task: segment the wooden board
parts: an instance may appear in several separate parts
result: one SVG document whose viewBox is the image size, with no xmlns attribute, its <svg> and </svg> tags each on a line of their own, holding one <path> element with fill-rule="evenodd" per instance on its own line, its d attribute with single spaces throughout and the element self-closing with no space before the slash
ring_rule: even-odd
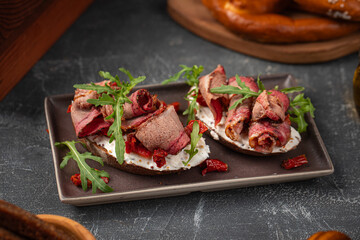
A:
<svg viewBox="0 0 360 240">
<path fill-rule="evenodd" d="M 214 19 L 206 7 L 202 5 L 201 0 L 168 0 L 168 11 L 171 17 L 177 22 L 192 32 L 210 41 L 236 51 L 252 56 L 264 59 L 278 62 L 298 64 L 323 62 L 339 58 L 359 50 L 360 48 L 360 31 L 344 37 L 328 41 L 310 43 L 288 44 L 272 44 L 260 43 L 244 39 L 232 32 L 228 30 Z"/>
<path fill-rule="evenodd" d="M 40 214 L 36 216 L 46 222 L 52 224 L 58 229 L 60 229 L 65 232 L 72 235 L 75 239 L 73 240 L 96 240 L 94 236 L 91 234 L 89 230 L 79 223 L 71 219 L 62 216 L 47 214 Z"/>
<path fill-rule="evenodd" d="M 52 45 L 90 4 L 94 0 L 13 0 L 0 1 L 0 97 L 0 101 L 13 88 Z"/>
</svg>

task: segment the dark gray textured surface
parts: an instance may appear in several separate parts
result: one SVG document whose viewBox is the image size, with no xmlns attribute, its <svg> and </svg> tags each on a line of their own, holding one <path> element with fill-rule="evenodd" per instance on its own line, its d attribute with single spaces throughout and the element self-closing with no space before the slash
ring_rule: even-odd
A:
<svg viewBox="0 0 360 240">
<path fill-rule="evenodd" d="M 352 78 L 357 62 L 357 55 L 353 54 L 332 62 L 308 65 L 289 65 L 265 61 L 240 54 L 210 43 L 192 34 L 171 20 L 167 14 L 165 1 L 104 1 L 95 2 L 32 69 L 0 104 L 0 182 L 0 198 L 13 203 L 31 212 L 62 215 L 78 221 L 90 230 L 97 239 L 285 239 L 305 239 L 315 232 L 332 229 L 342 231 L 354 239 L 360 239 L 360 183 L 359 179 L 360 157 L 360 120 L 354 109 L 352 98 Z M 73 83 L 101 80 L 97 76 L 98 70 L 106 70 L 116 74 L 117 67 L 125 67 L 135 75 L 147 75 L 146 84 L 157 83 L 178 70 L 178 64 L 192 65 L 196 64 L 205 66 L 205 72 L 211 71 L 219 63 L 225 66 L 228 75 L 238 74 L 251 75 L 273 73 L 292 73 L 306 89 L 306 95 L 311 98 L 316 108 L 316 122 L 335 167 L 335 173 L 330 176 L 299 182 L 206 193 L 195 193 L 185 196 L 85 207 L 78 207 L 62 204 L 58 198 L 51 153 L 44 113 L 43 101 L 46 96 L 73 92 Z"/>
</svg>

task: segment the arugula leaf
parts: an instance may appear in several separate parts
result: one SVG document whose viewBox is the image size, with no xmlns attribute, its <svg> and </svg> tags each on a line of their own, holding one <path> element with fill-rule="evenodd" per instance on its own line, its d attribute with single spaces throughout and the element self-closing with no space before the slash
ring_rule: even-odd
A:
<svg viewBox="0 0 360 240">
<path fill-rule="evenodd" d="M 97 188 L 104 192 L 111 192 L 114 190 L 105 183 L 101 177 L 109 177 L 108 173 L 104 171 L 100 171 L 90 167 L 85 160 L 87 159 L 91 159 L 99 163 L 103 166 L 103 162 L 101 158 L 93 155 L 89 152 L 81 153 L 77 151 L 75 144 L 79 142 L 71 141 L 66 141 L 62 142 L 56 142 L 54 146 L 59 146 L 64 145 L 68 147 L 70 151 L 63 157 L 63 161 L 61 162 L 60 167 L 62 170 L 66 166 L 69 160 L 72 159 L 76 162 L 80 171 L 80 175 L 82 186 L 82 188 L 85 192 L 87 189 L 87 178 L 92 182 L 92 193 L 96 193 Z"/>
<path fill-rule="evenodd" d="M 97 93 L 101 93 L 105 92 L 109 90 L 109 88 L 111 89 L 107 84 L 104 86 L 97 85 L 93 83 L 89 83 L 91 84 L 75 84 L 73 87 L 75 88 L 87 90 L 93 90 L 97 92 Z"/>
<path fill-rule="evenodd" d="M 189 154 L 189 158 L 187 162 L 183 161 L 184 166 L 186 166 L 194 156 L 198 153 L 198 149 L 196 149 L 197 144 L 200 139 L 201 139 L 202 135 L 203 134 L 199 134 L 199 128 L 200 130 L 199 124 L 196 120 L 195 122 L 194 120 L 193 127 L 190 137 L 191 137 L 191 146 L 190 150 L 185 150 L 185 152 Z"/>
<path fill-rule="evenodd" d="M 257 83 L 259 90 L 259 92 L 261 92 L 267 89 L 265 87 L 264 85 L 260 79 L 260 73 L 257 78 Z"/>
<path fill-rule="evenodd" d="M 286 94 L 297 92 L 301 92 L 305 90 L 305 88 L 303 87 L 298 86 L 296 87 L 286 88 L 279 90 L 282 92 Z"/>
<path fill-rule="evenodd" d="M 299 133 L 306 132 L 307 127 L 308 125 L 305 120 L 305 116 L 304 118 L 305 113 L 309 112 L 312 118 L 315 118 L 314 113 L 315 109 L 312 103 L 311 102 L 310 98 L 304 98 L 304 94 L 303 93 L 298 95 L 290 102 L 290 110 L 289 108 L 288 112 L 290 115 L 290 119 L 291 121 L 296 123 L 298 127 L 298 129 L 297 129 Z"/>
<path fill-rule="evenodd" d="M 113 118 L 114 120 L 113 124 L 110 127 L 107 134 L 110 138 L 109 143 L 115 140 L 115 152 L 118 163 L 122 164 L 124 160 L 125 147 L 125 143 L 124 139 L 122 135 L 121 124 L 121 120 L 124 112 L 123 106 L 126 102 L 128 103 L 132 103 L 127 96 L 133 88 L 139 83 L 145 80 L 147 78 L 145 76 L 141 76 L 134 78 L 130 73 L 130 72 L 123 68 L 118 69 L 129 77 L 129 82 L 121 82 L 118 76 L 119 75 L 113 76 L 108 72 L 100 71 L 99 75 L 105 79 L 109 79 L 111 83 L 116 83 L 117 88 L 112 88 L 106 82 L 104 86 L 100 86 L 93 83 L 89 84 L 78 84 L 74 85 L 74 88 L 97 91 L 101 96 L 97 99 L 90 99 L 86 101 L 97 106 L 111 105 L 114 111 L 111 115 L 106 118 L 107 120 Z"/>
<path fill-rule="evenodd" d="M 210 92 L 214 93 L 227 94 L 243 94 L 243 91 L 237 87 L 229 85 L 222 85 L 219 87 L 212 88 L 211 87 Z"/>
<path fill-rule="evenodd" d="M 238 105 L 242 103 L 243 101 L 244 100 L 253 96 L 248 95 L 236 101 L 233 105 L 229 107 L 229 110 L 235 109 Z"/>
<path fill-rule="evenodd" d="M 252 91 L 249 87 L 247 87 L 245 83 L 241 81 L 240 77 L 237 75 L 235 76 L 237 83 L 241 89 L 235 86 L 223 85 L 220 87 L 210 89 L 210 92 L 215 93 L 234 94 L 241 94 L 243 97 L 238 100 L 232 105 L 229 107 L 229 111 L 230 110 L 234 109 L 246 99 L 251 97 L 255 97 L 259 96 L 262 91 L 256 92 Z M 260 82 L 260 86 L 264 87 L 262 83 L 258 77 L 258 85 Z"/>
<path fill-rule="evenodd" d="M 184 81 L 190 86 L 193 86 L 198 85 L 199 81 L 198 82 L 198 77 L 199 77 L 204 68 L 200 65 L 201 66 L 194 65 L 191 67 L 189 67 L 185 65 L 181 65 L 179 66 L 183 69 L 181 70 L 168 79 L 163 81 L 162 84 L 164 85 L 169 83 L 174 82 L 180 79 L 182 75 L 188 80 Z"/>
<path fill-rule="evenodd" d="M 103 105 L 112 105 L 114 101 L 114 99 L 109 95 L 105 93 L 103 94 L 98 98 L 100 99 L 88 99 L 88 101 L 86 102 L 88 102 L 95 105 L 96 107 L 100 105 L 102 106 Z"/>
<path fill-rule="evenodd" d="M 195 110 L 199 109 L 197 102 L 197 100 L 199 92 L 199 81 L 198 79 L 200 75 L 204 68 L 200 65 L 201 66 L 194 65 L 191 67 L 189 67 L 185 65 L 181 65 L 179 66 L 183 69 L 168 79 L 163 81 L 162 84 L 167 84 L 171 82 L 174 82 L 178 80 L 183 76 L 183 78 L 186 78 L 185 82 L 190 86 L 191 86 L 191 90 L 186 94 L 185 99 L 185 100 L 189 102 L 188 108 L 183 112 L 183 115 L 188 115 L 187 123 L 188 122 L 192 120 L 195 120 Z"/>
<path fill-rule="evenodd" d="M 304 98 L 304 94 L 302 93 L 297 95 L 294 99 L 290 101 L 290 107 L 288 111 L 290 115 L 290 119 L 291 121 L 296 123 L 298 128 L 297 129 L 299 133 L 306 132 L 307 127 L 308 125 L 306 121 L 305 120 L 305 113 L 309 112 L 312 118 L 315 118 L 314 113 L 315 109 L 310 99 L 311 98 Z M 291 93 L 304 91 L 306 89 L 303 87 L 293 87 L 291 88 L 285 88 L 281 90 L 280 91 L 286 94 Z"/>
<path fill-rule="evenodd" d="M 196 110 L 199 110 L 199 107 L 196 100 L 198 96 L 199 91 L 196 87 L 195 89 L 193 89 L 189 92 L 187 94 L 185 98 L 184 99 L 189 102 L 188 107 L 183 113 L 183 115 L 188 115 L 187 123 L 188 122 L 192 121 L 190 120 L 195 120 L 195 114 Z"/>
</svg>

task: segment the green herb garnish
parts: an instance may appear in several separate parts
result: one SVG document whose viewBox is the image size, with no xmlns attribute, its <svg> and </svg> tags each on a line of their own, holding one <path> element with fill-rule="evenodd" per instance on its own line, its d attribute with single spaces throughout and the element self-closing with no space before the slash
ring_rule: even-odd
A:
<svg viewBox="0 0 360 240">
<path fill-rule="evenodd" d="M 198 149 L 196 149 L 197 144 L 200 139 L 201 139 L 202 135 L 203 134 L 199 134 L 200 129 L 199 124 L 197 121 L 194 121 L 193 124 L 193 128 L 190 136 L 191 138 L 191 144 L 190 142 L 191 147 L 190 150 L 185 150 L 185 152 L 189 154 L 189 158 L 187 162 L 183 161 L 184 166 L 186 166 L 194 156 L 198 153 Z"/>
<path fill-rule="evenodd" d="M 106 118 L 108 120 L 112 118 L 115 119 L 113 123 L 110 127 L 107 134 L 110 138 L 109 143 L 115 140 L 115 152 L 117 160 L 121 165 L 124 160 L 125 147 L 125 143 L 124 139 L 122 135 L 121 124 L 124 109 L 123 105 L 127 102 L 128 103 L 132 103 L 127 96 L 132 89 L 139 83 L 145 80 L 146 76 L 142 76 L 135 78 L 128 71 L 123 68 L 119 68 L 119 70 L 127 75 L 130 81 L 128 82 L 121 82 L 117 74 L 114 78 L 109 72 L 100 71 L 99 75 L 105 79 L 109 79 L 111 83 L 116 83 L 118 88 L 112 89 L 106 82 L 105 86 L 100 86 L 93 83 L 89 84 L 78 84 L 74 85 L 74 88 L 98 91 L 96 92 L 102 95 L 97 99 L 90 99 L 86 101 L 97 106 L 112 105 L 114 112 Z"/>
<path fill-rule="evenodd" d="M 260 73 L 257 78 L 257 84 L 259 89 L 259 93 L 261 90 L 261 92 L 267 89 L 265 87 L 264 85 L 260 79 Z"/>
<path fill-rule="evenodd" d="M 162 84 L 167 84 L 171 82 L 174 82 L 178 80 L 182 77 L 186 78 L 185 82 L 191 87 L 191 90 L 186 94 L 185 98 L 189 103 L 188 107 L 183 113 L 183 115 L 188 115 L 188 117 L 187 121 L 195 120 L 195 110 L 199 109 L 197 102 L 197 100 L 199 92 L 199 82 L 198 78 L 203 70 L 203 66 L 199 66 L 195 65 L 191 67 L 187 67 L 186 65 L 181 65 L 179 66 L 183 68 L 180 71 L 168 79 L 163 81 Z"/>
<path fill-rule="evenodd" d="M 290 104 L 288 112 L 290 115 L 290 120 L 296 123 L 298 127 L 297 129 L 299 133 L 305 132 L 308 125 L 305 120 L 304 115 L 306 112 L 310 112 L 311 117 L 314 118 L 314 113 L 315 109 L 311 102 L 310 98 L 304 98 L 304 93 L 297 95 L 292 101 L 290 98 Z M 236 108 L 240 104 L 246 99 L 250 97 L 257 97 L 265 90 L 264 86 L 258 75 L 257 83 L 259 87 L 259 91 L 255 92 L 249 89 L 240 79 L 238 75 L 236 75 L 236 80 L 241 89 L 237 87 L 227 85 L 223 85 L 220 87 L 210 89 L 211 93 L 234 94 L 240 94 L 244 96 L 237 101 L 231 106 L 230 105 L 229 110 Z M 304 87 L 293 87 L 289 88 L 285 88 L 280 91 L 286 94 L 305 91 Z M 275 86 L 274 90 L 278 90 L 278 86 Z M 269 94 L 271 94 L 271 90 L 268 90 Z"/>
<path fill-rule="evenodd" d="M 303 87 L 298 86 L 298 87 L 285 88 L 280 90 L 282 92 L 286 94 L 297 92 L 301 92 L 305 90 L 305 88 Z"/>
<path fill-rule="evenodd" d="M 290 115 L 290 119 L 291 121 L 296 123 L 298 127 L 297 129 L 299 133 L 306 132 L 307 127 L 308 125 L 306 121 L 305 120 L 305 113 L 309 112 L 311 117 L 314 118 L 314 113 L 315 109 L 310 99 L 311 98 L 304 98 L 304 94 L 302 93 L 298 94 L 295 98 L 290 101 L 290 104 L 288 112 Z M 303 87 L 294 87 L 290 88 L 287 88 L 280 90 L 282 92 L 288 94 L 288 93 L 301 92 L 305 90 L 305 88 Z"/>
<path fill-rule="evenodd" d="M 298 95 L 290 102 L 290 108 L 288 111 L 290 115 L 290 119 L 291 121 L 296 123 L 297 124 L 299 133 L 306 132 L 306 129 L 308 125 L 305 120 L 304 115 L 308 111 L 313 119 L 315 117 L 314 114 L 315 109 L 312 103 L 311 102 L 310 98 L 304 98 L 304 94 L 303 93 Z M 292 116 L 296 115 L 295 116 L 295 117 Z"/>
<path fill-rule="evenodd" d="M 66 141 L 62 142 L 56 142 L 55 145 L 56 146 L 66 145 L 70 151 L 63 157 L 63 161 L 61 162 L 60 167 L 62 169 L 68 164 L 69 159 L 73 159 L 77 164 L 80 171 L 80 177 L 83 191 L 87 191 L 87 178 L 92 182 L 92 192 L 95 193 L 97 188 L 104 192 L 111 192 L 114 190 L 105 183 L 101 177 L 109 177 L 108 173 L 104 171 L 100 171 L 90 167 L 85 160 L 87 159 L 91 159 L 99 163 L 103 166 L 103 162 L 101 158 L 93 155 L 89 152 L 81 153 L 77 151 L 75 144 L 79 142 L 71 141 Z"/>
<path fill-rule="evenodd" d="M 231 106 L 230 106 L 229 110 L 231 110 L 235 108 L 240 104 L 246 99 L 252 97 L 256 97 L 260 95 L 260 93 L 264 90 L 259 90 L 259 92 L 255 92 L 253 91 L 248 87 L 247 87 L 245 83 L 241 81 L 239 76 L 237 74 L 235 77 L 238 84 L 241 88 L 235 87 L 236 86 L 223 85 L 220 87 L 210 89 L 210 92 L 214 93 L 229 94 L 241 94 L 243 97 L 238 100 Z M 258 77 L 258 84 L 263 87 L 263 86 L 262 82 L 261 82 Z"/>
</svg>

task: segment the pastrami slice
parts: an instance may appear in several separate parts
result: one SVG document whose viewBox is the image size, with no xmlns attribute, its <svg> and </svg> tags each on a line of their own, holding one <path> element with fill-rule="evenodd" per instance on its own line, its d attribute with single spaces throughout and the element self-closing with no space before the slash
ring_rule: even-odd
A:
<svg viewBox="0 0 360 240">
<path fill-rule="evenodd" d="M 278 120 L 284 121 L 286 116 L 286 112 L 289 106 L 290 101 L 286 94 L 276 90 L 270 90 L 268 95 L 268 91 L 264 90 L 257 98 L 252 111 L 252 120 L 257 121 L 261 119 L 268 118 L 275 121 L 280 121 Z"/>
<path fill-rule="evenodd" d="M 253 100 L 251 99 L 245 99 L 243 102 L 234 109 L 229 110 L 227 113 L 227 117 L 225 123 L 225 134 L 231 139 L 235 141 L 239 140 L 244 127 L 244 123 L 248 122 L 251 116 L 251 108 Z M 240 98 L 234 96 L 230 102 L 230 106 Z"/>
<path fill-rule="evenodd" d="M 275 146 L 283 146 L 287 143 L 290 138 L 291 132 L 291 122 L 288 115 L 282 123 L 277 123 L 266 120 L 261 120 L 256 122 L 252 122 L 249 129 L 249 145 L 257 151 L 265 153 L 271 153 Z"/>
<path fill-rule="evenodd" d="M 76 89 L 75 92 L 74 101 L 73 105 L 78 105 L 76 106 L 80 109 L 89 109 L 94 105 L 89 103 L 88 104 L 87 100 L 92 99 L 97 99 L 99 95 L 98 95 L 96 91 L 80 89 Z"/>
<path fill-rule="evenodd" d="M 75 130 L 77 136 L 79 137 L 83 137 L 97 133 L 106 129 L 110 127 L 111 123 L 105 121 L 103 120 L 101 112 L 94 107 L 89 109 L 82 109 L 76 104 L 72 104 L 71 111 L 71 116 L 72 120 Z"/>
<path fill-rule="evenodd" d="M 149 119 L 157 115 L 158 115 L 166 109 L 165 105 L 160 107 L 154 112 L 145 114 L 140 116 L 135 117 L 131 119 L 126 119 L 122 121 L 122 123 L 121 127 L 124 132 L 128 132 L 131 131 L 136 130 L 138 126 L 145 122 Z"/>
<path fill-rule="evenodd" d="M 124 106 L 124 112 L 123 116 L 125 119 L 129 119 L 148 113 L 153 112 L 157 109 L 156 106 L 157 99 L 150 94 L 146 89 L 139 89 L 130 95 L 129 99 L 133 102 L 131 103 L 125 103 Z"/>
<path fill-rule="evenodd" d="M 234 109 L 228 110 L 226 119 L 225 124 L 225 132 L 227 136 L 231 139 L 235 141 L 239 140 L 241 136 L 240 135 L 243 129 L 245 123 L 249 121 L 251 116 L 251 112 L 254 98 L 247 98 L 240 104 Z M 240 79 L 251 91 L 258 92 L 258 87 L 254 79 L 250 77 L 242 77 L 241 75 Z M 243 97 L 241 94 L 232 94 L 228 97 L 230 97 L 230 102 L 229 107 L 233 105 L 237 101 Z M 229 78 L 229 85 L 237 87 L 241 89 L 237 82 L 235 77 Z"/>
<path fill-rule="evenodd" d="M 187 145 L 190 143 L 190 139 L 185 132 L 182 124 L 173 106 L 172 105 L 167 107 L 165 111 L 160 114 L 153 117 L 140 125 L 137 130 L 135 136 L 148 150 L 152 151 L 157 148 L 160 148 L 174 155 Z"/>
<path fill-rule="evenodd" d="M 216 126 L 221 119 L 222 115 L 222 108 L 220 112 L 219 106 L 222 106 L 223 104 L 227 105 L 228 101 L 228 94 L 224 94 L 212 93 L 210 91 L 211 88 L 221 87 L 221 85 L 227 85 L 226 76 L 224 68 L 219 64 L 216 69 L 210 73 L 206 75 L 199 78 L 199 89 L 202 96 L 213 114 L 215 121 Z"/>
</svg>

